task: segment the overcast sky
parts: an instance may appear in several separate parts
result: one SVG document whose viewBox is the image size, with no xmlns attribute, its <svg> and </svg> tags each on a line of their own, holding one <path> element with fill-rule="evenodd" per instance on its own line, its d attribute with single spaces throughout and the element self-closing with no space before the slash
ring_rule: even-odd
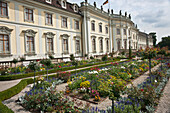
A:
<svg viewBox="0 0 170 113">
<path fill-rule="evenodd" d="M 139 29 L 143 32 L 145 31 L 146 33 L 155 32 L 157 33 L 157 39 L 158 39 L 157 43 L 160 41 L 162 37 L 170 35 L 170 0 L 110 0 L 110 8 L 114 10 L 114 13 L 119 13 L 119 10 L 122 10 L 122 15 L 126 11 L 131 14 L 132 20 L 133 20 L 135 24 L 137 24 Z M 89 0 L 87 1 L 91 4 L 93 4 L 94 1 L 96 1 L 98 9 L 102 5 L 105 0 Z M 68 0 L 68 2 L 75 3 L 77 3 L 80 7 L 80 2 L 84 1 L 82 0 Z M 108 4 L 104 5 L 104 9 L 106 12 L 108 8 Z"/>
</svg>

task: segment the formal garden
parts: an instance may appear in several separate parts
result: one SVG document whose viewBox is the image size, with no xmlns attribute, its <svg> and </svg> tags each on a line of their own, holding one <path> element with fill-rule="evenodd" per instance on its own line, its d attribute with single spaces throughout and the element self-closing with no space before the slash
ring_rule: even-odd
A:
<svg viewBox="0 0 170 113">
<path fill-rule="evenodd" d="M 169 79 L 170 73 L 170 66 L 169 59 L 164 59 L 169 57 L 166 48 L 158 49 L 160 48 L 146 48 L 145 50 L 141 49 L 137 53 L 138 59 L 133 59 L 130 54 L 127 59 L 124 55 L 126 53 L 122 53 L 121 57 L 114 58 L 110 57 L 106 54 L 100 59 L 96 59 L 92 57 L 89 59 L 78 61 L 75 59 L 74 55 L 70 55 L 70 62 L 54 64 L 51 61 L 52 57 L 49 59 L 44 59 L 33 61 L 27 66 L 22 65 L 14 68 L 9 68 L 1 70 L 1 74 L 0 79 L 2 81 L 9 80 L 13 80 L 23 78 L 17 85 L 11 88 L 4 91 L 0 92 L 0 100 L 3 101 L 10 98 L 15 95 L 22 91 L 28 84 L 33 84 L 30 90 L 25 92 L 25 94 L 21 96 L 16 100 L 16 104 L 18 104 L 28 111 L 38 113 L 52 112 L 63 113 L 130 113 L 154 113 L 156 109 L 163 92 L 165 86 Z M 102 109 L 99 107 L 93 107 L 104 103 L 107 99 L 110 100 L 110 106 L 106 106 L 106 109 Z M 14 112 L 6 106 L 0 102 L 0 108 L 4 112 Z M 133 84 L 135 80 L 145 76 L 146 79 L 137 84 Z M 58 90 L 59 86 L 64 84 L 64 88 L 62 91 Z M 15 64 L 19 61 L 14 58 Z M 34 77 L 32 78 L 27 78 L 25 77 Z M 156 70 L 152 71 L 152 68 Z"/>
</svg>

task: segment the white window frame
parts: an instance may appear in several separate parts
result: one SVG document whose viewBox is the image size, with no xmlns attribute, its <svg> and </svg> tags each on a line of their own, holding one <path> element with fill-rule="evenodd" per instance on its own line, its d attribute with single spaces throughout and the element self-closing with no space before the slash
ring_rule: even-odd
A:
<svg viewBox="0 0 170 113">
<path fill-rule="evenodd" d="M 46 0 L 47 3 L 51 4 L 52 2 L 52 0 Z"/>
<path fill-rule="evenodd" d="M 55 34 L 51 32 L 46 32 L 48 33 L 44 33 L 46 41 L 46 54 L 54 54 L 54 48 L 55 50 L 54 45 L 54 38 Z M 48 50 L 48 41 L 47 43 L 48 39 L 48 38 L 52 39 L 53 43 L 52 42 L 53 45 L 52 46 L 53 50 L 51 51 Z"/>
<path fill-rule="evenodd" d="M 37 32 L 33 30 L 29 29 L 27 30 L 23 30 L 24 34 L 25 39 L 24 37 L 25 41 L 25 55 L 36 55 L 36 47 L 35 36 Z M 33 37 L 34 41 L 34 51 L 32 52 L 28 51 L 27 43 L 27 39 L 28 35 L 29 37 Z"/>
<path fill-rule="evenodd" d="M 0 34 L 4 35 L 8 35 L 9 40 L 8 38 L 9 44 L 9 48 L 8 46 L 9 50 L 8 53 L 0 53 L 0 56 L 9 55 L 11 55 L 11 48 L 12 50 L 11 45 L 11 31 L 12 33 L 13 29 L 11 29 L 5 26 L 0 26 Z"/>
</svg>

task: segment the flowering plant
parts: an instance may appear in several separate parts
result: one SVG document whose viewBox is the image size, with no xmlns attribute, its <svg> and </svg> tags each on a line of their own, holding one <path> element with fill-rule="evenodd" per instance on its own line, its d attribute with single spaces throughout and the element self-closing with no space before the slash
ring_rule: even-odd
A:
<svg viewBox="0 0 170 113">
<path fill-rule="evenodd" d="M 81 83 L 80 86 L 81 87 L 89 88 L 90 86 L 90 82 L 89 81 L 85 81 Z"/>
<path fill-rule="evenodd" d="M 91 94 L 92 97 L 99 96 L 99 92 L 97 90 L 93 90 L 92 89 Z"/>
</svg>

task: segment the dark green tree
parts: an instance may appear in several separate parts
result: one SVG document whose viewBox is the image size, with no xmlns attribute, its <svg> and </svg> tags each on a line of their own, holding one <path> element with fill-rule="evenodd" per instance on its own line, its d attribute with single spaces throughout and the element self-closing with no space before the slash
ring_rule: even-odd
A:
<svg viewBox="0 0 170 113">
<path fill-rule="evenodd" d="M 156 37 L 157 37 L 155 32 L 148 33 L 150 34 L 148 35 L 152 36 L 153 40 L 153 46 L 156 47 L 156 41 L 157 41 Z"/>
<path fill-rule="evenodd" d="M 166 37 L 162 37 L 162 41 L 158 43 L 158 45 L 157 46 L 161 48 L 164 47 L 168 46 L 168 50 L 170 50 L 170 36 Z"/>
</svg>

